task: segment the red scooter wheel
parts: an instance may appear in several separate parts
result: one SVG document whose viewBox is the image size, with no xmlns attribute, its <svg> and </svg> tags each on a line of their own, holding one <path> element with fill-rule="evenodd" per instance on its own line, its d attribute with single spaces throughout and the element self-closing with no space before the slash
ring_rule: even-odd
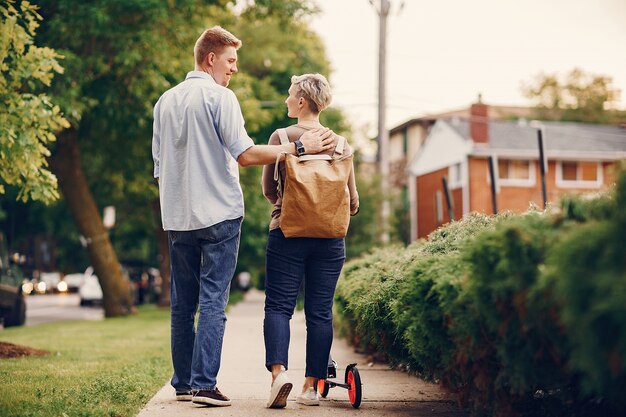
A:
<svg viewBox="0 0 626 417">
<path fill-rule="evenodd" d="M 326 398 L 329 392 L 330 387 L 326 380 L 322 379 L 318 379 L 317 388 L 318 393 L 319 393 L 322 398 Z"/>
<path fill-rule="evenodd" d="M 362 392 L 361 381 L 359 373 L 356 367 L 350 367 L 346 370 L 346 374 L 345 383 L 349 386 L 348 393 L 350 402 L 354 408 L 359 408 L 361 402 L 362 396 Z"/>
</svg>

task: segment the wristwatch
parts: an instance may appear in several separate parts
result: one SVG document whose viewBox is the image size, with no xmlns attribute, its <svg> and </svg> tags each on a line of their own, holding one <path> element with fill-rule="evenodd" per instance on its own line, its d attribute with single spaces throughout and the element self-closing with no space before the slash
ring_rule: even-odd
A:
<svg viewBox="0 0 626 417">
<path fill-rule="evenodd" d="M 305 153 L 305 149 L 301 141 L 299 140 L 295 140 L 297 141 L 294 141 L 296 153 L 297 156 L 300 156 L 304 154 Z"/>
</svg>

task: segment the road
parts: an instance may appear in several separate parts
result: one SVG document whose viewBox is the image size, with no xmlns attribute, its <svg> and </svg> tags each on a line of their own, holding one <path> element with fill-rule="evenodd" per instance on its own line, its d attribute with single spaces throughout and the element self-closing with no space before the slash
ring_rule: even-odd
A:
<svg viewBox="0 0 626 417">
<path fill-rule="evenodd" d="M 103 311 L 101 307 L 79 307 L 80 300 L 77 294 L 49 294 L 45 295 L 31 295 L 26 297 L 27 304 L 26 321 L 25 326 L 32 326 L 45 323 L 72 320 L 99 320 L 103 318 Z"/>
</svg>

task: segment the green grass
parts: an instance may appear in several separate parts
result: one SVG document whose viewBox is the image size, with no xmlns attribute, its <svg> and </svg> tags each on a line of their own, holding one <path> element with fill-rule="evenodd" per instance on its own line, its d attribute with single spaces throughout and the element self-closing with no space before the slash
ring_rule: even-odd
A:
<svg viewBox="0 0 626 417">
<path fill-rule="evenodd" d="M 49 351 L 51 355 L 43 357 L 28 357 L 16 359 L 0 359 L 0 417 L 69 416 L 73 417 L 102 416 L 112 417 L 136 415 L 141 408 L 163 385 L 171 375 L 169 310 L 144 305 L 136 316 L 109 319 L 102 321 L 76 321 L 29 327 L 6 329 L 0 332 L 0 340 Z"/>
</svg>

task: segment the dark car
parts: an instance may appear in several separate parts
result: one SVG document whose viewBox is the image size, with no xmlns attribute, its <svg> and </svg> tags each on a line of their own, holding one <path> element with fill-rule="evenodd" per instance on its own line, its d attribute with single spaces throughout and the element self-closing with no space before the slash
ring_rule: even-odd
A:
<svg viewBox="0 0 626 417">
<path fill-rule="evenodd" d="M 8 257 L 4 235 L 0 232 L 0 319 L 5 327 L 24 325 L 26 318 L 26 303 L 22 292 L 23 274 L 17 265 L 12 265 Z"/>
<path fill-rule="evenodd" d="M 160 290 L 160 275 L 159 270 L 139 260 L 126 260 L 122 262 L 122 268 L 128 273 L 128 277 L 133 286 L 134 300 L 135 304 L 138 305 L 146 303 L 154 303 L 158 302 Z"/>
</svg>

